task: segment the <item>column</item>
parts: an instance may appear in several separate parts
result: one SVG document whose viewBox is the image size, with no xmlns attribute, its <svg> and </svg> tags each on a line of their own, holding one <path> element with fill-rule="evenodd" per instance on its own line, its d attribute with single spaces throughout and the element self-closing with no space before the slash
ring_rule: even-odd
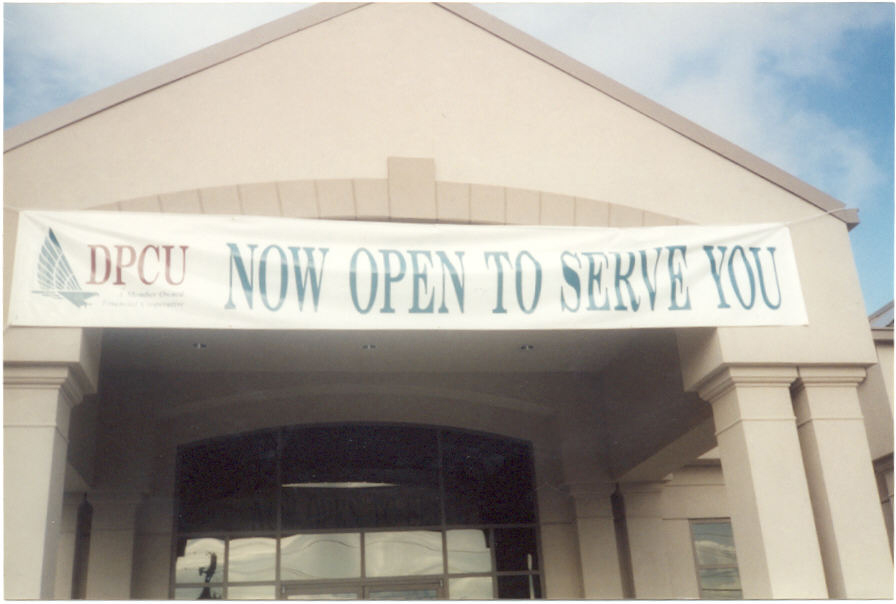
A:
<svg viewBox="0 0 896 604">
<path fill-rule="evenodd" d="M 864 368 L 846 367 L 805 367 L 799 369 L 799 378 L 794 386 L 793 399 L 800 443 L 813 506 L 829 593 L 833 599 L 893 598 L 893 565 L 890 556 L 888 538 L 880 506 L 866 430 L 856 387 L 866 377 Z"/>
<path fill-rule="evenodd" d="M 797 376 L 796 368 L 776 366 L 729 366 L 717 371 L 699 389 L 699 396 L 711 403 L 731 514 L 744 599 L 803 599 L 826 598 L 828 594 L 790 393 L 790 386 Z"/>
<path fill-rule="evenodd" d="M 881 504 L 885 525 L 887 529 L 891 558 L 893 557 L 894 519 L 894 476 L 893 459 L 891 455 L 886 458 L 875 463 L 875 472 L 878 488 L 879 499 Z"/>
<path fill-rule="evenodd" d="M 620 561 L 616 538 L 611 496 L 615 486 L 607 483 L 573 485 L 570 489 L 575 507 L 576 523 L 585 599 L 623 599 L 624 595 Z"/>
<path fill-rule="evenodd" d="M 536 480 L 536 493 L 538 510 L 541 553 L 541 567 L 543 572 L 542 593 L 545 598 L 569 600 L 582 598 L 582 578 L 579 563 L 574 507 L 568 492 L 559 482 L 563 470 L 561 460 L 555 447 L 543 444 L 534 444 L 534 456 Z"/>
<path fill-rule="evenodd" d="M 660 481 L 646 482 L 622 483 L 620 487 L 625 503 L 625 517 L 631 554 L 632 571 L 634 582 L 634 594 L 637 599 L 664 599 L 670 597 L 671 591 L 665 544 L 665 528 L 662 515 L 662 495 L 664 482 Z"/>
<path fill-rule="evenodd" d="M 4 560 L 5 597 L 11 599 L 52 599 L 55 589 L 55 569 L 61 520 L 70 412 L 73 406 L 81 401 L 85 393 L 92 390 L 92 384 L 80 370 L 63 364 L 31 365 L 6 363 L 4 367 Z"/>
<path fill-rule="evenodd" d="M 87 577 L 87 600 L 122 600 L 131 598 L 131 591 L 135 538 L 136 513 L 140 500 L 139 494 L 128 492 L 113 492 L 95 491 L 87 494 L 93 509 Z"/>
<path fill-rule="evenodd" d="M 137 510 L 136 522 L 132 589 L 131 597 L 135 599 L 165 600 L 169 598 L 169 589 L 171 569 L 173 519 L 174 507 L 172 495 L 158 495 L 144 498 Z"/>
<path fill-rule="evenodd" d="M 78 514 L 78 508 L 83 498 L 83 493 L 65 493 L 63 501 L 62 512 L 57 551 L 56 570 L 55 599 L 72 599 L 72 582 Z"/>
</svg>

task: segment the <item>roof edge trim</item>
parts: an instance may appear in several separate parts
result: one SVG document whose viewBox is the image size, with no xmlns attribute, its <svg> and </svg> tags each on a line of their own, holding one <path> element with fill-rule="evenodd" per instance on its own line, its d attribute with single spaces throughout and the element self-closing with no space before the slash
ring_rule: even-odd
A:
<svg viewBox="0 0 896 604">
<path fill-rule="evenodd" d="M 894 340 L 894 327 L 884 327 L 880 328 L 871 328 L 872 338 L 874 342 L 888 342 L 892 344 Z"/>
<path fill-rule="evenodd" d="M 845 222 L 850 230 L 859 224 L 857 209 L 847 209 L 844 203 L 729 141 L 588 66 L 482 10 L 469 4 L 436 2 L 438 6 L 473 24 L 616 100 L 698 144 L 735 163 L 766 180 L 794 194 L 828 213 L 837 212 L 834 216 Z"/>
<path fill-rule="evenodd" d="M 169 62 L 90 94 L 4 131 L 4 153 L 129 100 L 219 64 L 300 31 L 314 26 L 366 5 L 368 3 L 319 3 L 295 12 Z"/>
</svg>

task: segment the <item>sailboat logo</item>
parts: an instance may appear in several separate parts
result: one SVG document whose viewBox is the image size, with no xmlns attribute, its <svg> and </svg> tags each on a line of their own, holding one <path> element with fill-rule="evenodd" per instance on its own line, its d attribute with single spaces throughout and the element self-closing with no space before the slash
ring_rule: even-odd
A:
<svg viewBox="0 0 896 604">
<path fill-rule="evenodd" d="M 66 299 L 77 307 L 87 306 L 87 299 L 98 294 L 94 292 L 83 291 L 52 229 L 48 229 L 48 233 L 41 249 L 38 262 L 37 277 L 38 289 L 33 292 L 50 297 Z"/>
</svg>

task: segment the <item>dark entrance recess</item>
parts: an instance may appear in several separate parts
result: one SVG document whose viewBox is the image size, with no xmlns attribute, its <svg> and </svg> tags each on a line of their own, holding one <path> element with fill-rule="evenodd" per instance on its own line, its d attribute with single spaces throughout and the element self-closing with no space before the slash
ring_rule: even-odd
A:
<svg viewBox="0 0 896 604">
<path fill-rule="evenodd" d="M 272 598 L 469 599 L 502 598 L 525 599 L 542 597 L 542 574 L 538 542 L 532 450 L 527 442 L 485 434 L 411 425 L 341 424 L 286 427 L 218 438 L 181 447 L 178 451 L 176 534 L 172 594 L 175 598 Z"/>
<path fill-rule="evenodd" d="M 93 509 L 85 495 L 84 499 L 79 506 L 77 512 L 77 519 L 73 565 L 72 582 L 72 599 L 86 599 L 87 576 Z"/>
</svg>

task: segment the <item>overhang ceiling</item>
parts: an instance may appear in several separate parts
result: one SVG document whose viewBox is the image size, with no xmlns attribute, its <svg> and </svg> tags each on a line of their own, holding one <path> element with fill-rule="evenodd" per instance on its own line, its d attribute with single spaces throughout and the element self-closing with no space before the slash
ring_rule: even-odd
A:
<svg viewBox="0 0 896 604">
<path fill-rule="evenodd" d="M 102 363 L 105 370 L 173 371 L 318 372 L 324 371 L 379 372 L 598 372 L 620 352 L 639 347 L 651 348 L 661 334 L 660 330 L 597 331 L 303 331 L 108 329 L 104 333 Z"/>
<path fill-rule="evenodd" d="M 567 435 L 585 430 L 584 444 L 597 442 L 613 474 L 620 475 L 707 418 L 709 407 L 682 387 L 674 330 L 508 331 L 309 331 L 106 329 L 103 338 L 101 395 L 107 405 L 132 399 L 152 402 L 156 419 L 178 429 L 202 426 L 195 436 L 181 437 L 184 442 L 212 433 L 242 431 L 280 421 L 295 422 L 295 401 L 306 401 L 301 421 L 312 421 L 317 404 L 352 415 L 351 409 L 378 409 L 402 418 L 401 409 L 429 406 L 452 414 L 472 405 L 489 413 L 507 414 Z"/>
</svg>

